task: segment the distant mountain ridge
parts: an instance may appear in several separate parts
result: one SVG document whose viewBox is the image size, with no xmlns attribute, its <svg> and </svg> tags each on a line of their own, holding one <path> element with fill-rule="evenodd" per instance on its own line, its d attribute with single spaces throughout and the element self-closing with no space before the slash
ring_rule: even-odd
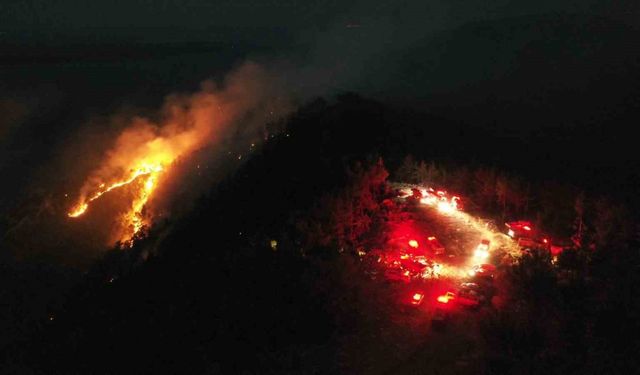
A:
<svg viewBox="0 0 640 375">
<path fill-rule="evenodd" d="M 531 123 L 552 122 L 567 124 L 574 122 L 594 122 L 594 116 L 609 118 L 612 108 L 638 109 L 634 99 L 640 93 L 637 88 L 640 81 L 640 32 L 623 24 L 598 17 L 555 14 L 517 17 L 499 20 L 476 22 L 425 40 L 401 58 L 398 70 L 401 74 L 390 83 L 391 90 L 388 96 L 396 96 L 398 102 L 412 102 L 421 107 L 427 106 L 448 117 L 452 116 L 466 121 L 500 126 L 505 130 L 513 130 L 511 123 L 514 119 Z"/>
</svg>

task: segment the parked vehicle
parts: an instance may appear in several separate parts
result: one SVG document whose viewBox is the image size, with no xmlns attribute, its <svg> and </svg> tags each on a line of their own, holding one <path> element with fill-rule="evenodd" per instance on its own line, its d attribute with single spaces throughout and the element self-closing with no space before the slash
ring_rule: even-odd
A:
<svg viewBox="0 0 640 375">
<path fill-rule="evenodd" d="M 409 270 L 404 270 L 400 268 L 387 268 L 384 274 L 386 279 L 391 282 L 398 282 L 409 283 L 411 280 L 411 274 Z"/>
<path fill-rule="evenodd" d="M 521 221 L 506 222 L 505 225 L 507 229 L 506 234 L 512 238 L 516 239 L 520 237 L 533 238 L 535 231 L 533 226 L 530 221 L 519 220 Z"/>
<path fill-rule="evenodd" d="M 474 266 L 468 271 L 469 276 L 474 277 L 484 277 L 493 278 L 496 267 L 490 264 L 478 264 Z"/>
<path fill-rule="evenodd" d="M 456 303 L 462 307 L 471 308 L 477 308 L 486 303 L 487 302 L 487 298 L 483 290 L 478 284 L 474 283 L 462 283 L 456 297 Z"/>
<path fill-rule="evenodd" d="M 414 306 L 420 306 L 422 303 L 424 299 L 424 293 L 420 291 L 415 291 L 417 292 L 413 293 L 410 299 L 410 304 Z"/>
<path fill-rule="evenodd" d="M 480 244 L 476 247 L 474 254 L 474 257 L 479 260 L 483 260 L 488 259 L 489 255 L 489 249 L 490 241 L 485 239 L 483 239 Z"/>
<path fill-rule="evenodd" d="M 427 247 L 431 250 L 433 254 L 437 255 L 441 255 L 445 253 L 445 248 L 439 241 L 435 236 L 430 236 L 428 237 L 427 238 Z"/>
</svg>

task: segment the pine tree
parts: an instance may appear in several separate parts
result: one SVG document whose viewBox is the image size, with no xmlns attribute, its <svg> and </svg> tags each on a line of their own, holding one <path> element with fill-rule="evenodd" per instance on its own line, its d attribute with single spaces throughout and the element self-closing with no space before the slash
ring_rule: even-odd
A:
<svg viewBox="0 0 640 375">
<path fill-rule="evenodd" d="M 400 182 L 414 182 L 415 172 L 417 168 L 417 165 L 412 155 L 407 155 L 404 159 L 402 164 L 397 170 L 395 174 L 395 179 Z"/>
<path fill-rule="evenodd" d="M 584 241 L 584 236 L 586 229 L 584 221 L 585 205 L 585 196 L 584 192 L 580 192 L 576 197 L 574 205 L 574 210 L 576 216 L 574 222 L 574 233 L 571 239 L 575 246 L 579 248 L 583 247 Z"/>
</svg>

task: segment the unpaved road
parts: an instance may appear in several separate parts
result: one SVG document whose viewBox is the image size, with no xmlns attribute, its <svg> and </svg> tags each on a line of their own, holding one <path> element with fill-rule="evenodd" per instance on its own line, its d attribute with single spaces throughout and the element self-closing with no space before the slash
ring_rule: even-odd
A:
<svg viewBox="0 0 640 375">
<path fill-rule="evenodd" d="M 474 360 L 479 354 L 477 326 L 485 313 L 491 310 L 491 305 L 476 311 L 458 309 L 444 330 L 434 330 L 431 323 L 436 304 L 436 298 L 446 290 L 456 291 L 461 282 L 469 281 L 468 271 L 474 264 L 489 263 L 496 265 L 508 264 L 520 256 L 520 250 L 514 241 L 505 234 L 490 230 L 485 221 L 461 211 L 443 212 L 434 206 L 398 199 L 399 204 L 406 203 L 405 210 L 409 217 L 402 222 L 392 223 L 395 227 L 391 232 L 397 234 L 400 238 L 392 238 L 388 245 L 406 244 L 408 240 L 426 241 L 429 236 L 435 236 L 446 248 L 445 254 L 434 257 L 435 261 L 442 264 L 442 271 L 439 278 L 413 282 L 409 284 L 392 283 L 386 291 L 408 296 L 414 289 L 425 293 L 425 301 L 417 308 L 398 307 L 391 315 L 390 322 L 380 329 L 379 341 L 358 344 L 362 362 L 351 372 L 367 374 L 394 374 L 441 373 L 442 369 L 450 369 L 449 373 L 471 374 L 476 372 Z M 490 258 L 485 260 L 474 259 L 474 251 L 482 239 L 490 240 Z"/>
</svg>

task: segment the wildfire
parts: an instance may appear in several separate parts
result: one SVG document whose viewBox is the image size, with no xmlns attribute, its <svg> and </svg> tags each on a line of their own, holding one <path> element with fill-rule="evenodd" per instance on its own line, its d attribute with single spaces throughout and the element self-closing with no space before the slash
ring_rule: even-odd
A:
<svg viewBox="0 0 640 375">
<path fill-rule="evenodd" d="M 123 223 L 126 228 L 130 228 L 130 231 L 120 240 L 131 243 L 131 239 L 140 231 L 145 224 L 145 221 L 142 213 L 146 204 L 156 187 L 158 178 L 164 169 L 163 165 L 159 163 L 141 163 L 141 165 L 131 170 L 130 174 L 124 179 L 109 183 L 101 183 L 93 194 L 79 202 L 68 214 L 69 217 L 76 218 L 84 214 L 89 207 L 90 203 L 98 199 L 105 194 L 115 189 L 132 184 L 137 181 L 142 182 L 142 188 L 138 190 L 129 210 L 123 217 Z"/>
<path fill-rule="evenodd" d="M 109 195 L 122 197 L 114 200 L 113 210 L 104 212 L 115 214 L 115 225 L 103 222 L 113 228 L 112 239 L 129 245 L 143 227 L 148 227 L 152 220 L 157 196 L 171 193 L 171 184 L 163 190 L 164 181 L 175 177 L 169 175 L 167 168 L 179 170 L 187 164 L 174 165 L 175 160 L 185 160 L 197 150 L 211 149 L 211 156 L 216 157 L 214 146 L 223 145 L 235 148 L 246 141 L 251 144 L 250 151 L 256 147 L 255 140 L 264 133 L 264 125 L 292 110 L 287 96 L 272 73 L 254 63 L 247 62 L 230 73 L 222 82 L 208 81 L 203 82 L 200 91 L 190 94 L 172 94 L 167 96 L 161 109 L 151 118 L 139 116 L 115 116 L 118 126 L 122 126 L 122 130 L 116 138 L 108 139 L 109 149 L 105 149 L 101 160 L 90 173 L 85 182 L 80 188 L 80 196 L 77 202 L 66 214 L 71 218 L 79 218 L 91 209 L 92 203 L 113 190 L 120 190 Z M 240 133 L 241 140 L 229 136 Z M 238 159 L 246 160 L 246 155 L 238 154 Z"/>
</svg>

